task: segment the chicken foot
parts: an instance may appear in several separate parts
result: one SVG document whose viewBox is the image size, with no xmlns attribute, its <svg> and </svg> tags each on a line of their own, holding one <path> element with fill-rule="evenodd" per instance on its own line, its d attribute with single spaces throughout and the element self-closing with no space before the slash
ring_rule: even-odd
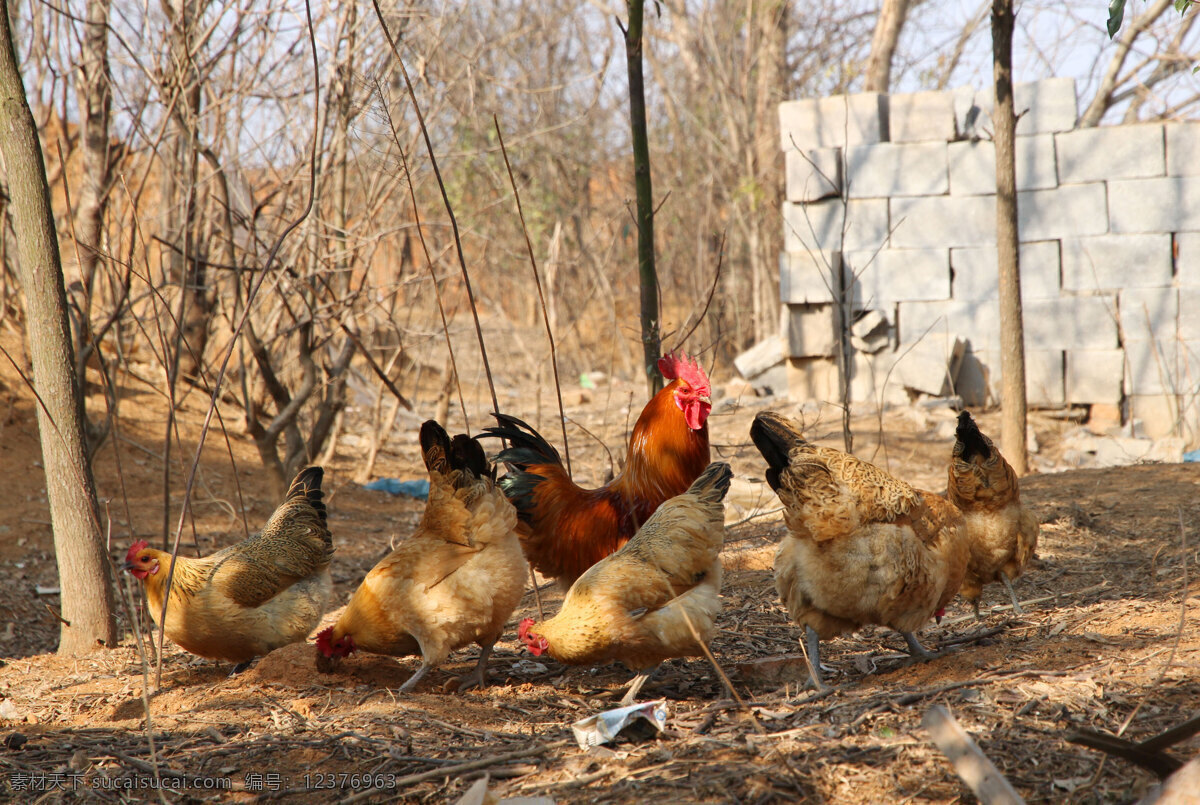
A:
<svg viewBox="0 0 1200 805">
<path fill-rule="evenodd" d="M 913 632 L 900 632 L 907 644 L 909 652 L 914 659 L 924 661 L 930 660 L 939 656 L 937 653 L 931 652 L 924 648 L 919 642 Z"/>
<path fill-rule="evenodd" d="M 495 637 L 490 642 L 482 643 L 480 656 L 475 668 L 472 672 L 459 678 L 458 692 L 463 692 L 475 688 L 482 688 L 487 686 L 486 664 L 496 641 Z"/>
<path fill-rule="evenodd" d="M 621 707 L 634 705 L 636 697 L 645 683 L 650 679 L 657 670 L 658 665 L 647 670 L 639 672 L 631 682 L 629 687 L 625 695 L 620 702 Z"/>
<path fill-rule="evenodd" d="M 249 668 L 253 663 L 255 658 L 251 659 L 234 665 L 229 674 L 230 678 L 240 674 Z"/>
</svg>

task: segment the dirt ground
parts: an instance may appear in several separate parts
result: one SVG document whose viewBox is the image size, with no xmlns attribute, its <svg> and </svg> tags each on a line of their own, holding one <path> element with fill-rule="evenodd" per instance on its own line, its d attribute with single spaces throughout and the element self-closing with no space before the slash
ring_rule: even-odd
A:
<svg viewBox="0 0 1200 805">
<path fill-rule="evenodd" d="M 500 797 L 546 797 L 558 803 L 974 801 L 920 724 L 931 705 L 946 705 L 1028 802 L 1119 802 L 1136 800 L 1155 783 L 1153 775 L 1065 740 L 1070 730 L 1085 726 L 1142 741 L 1194 715 L 1200 696 L 1200 642 L 1191 613 L 1199 603 L 1200 464 L 1150 465 L 1037 474 L 1022 480 L 1023 497 L 1043 526 L 1036 560 L 1015 586 L 1026 613 L 1015 617 L 1002 587 L 986 589 L 982 622 L 961 599 L 920 633 L 924 644 L 945 654 L 929 663 L 909 664 L 899 635 L 877 627 L 826 643 L 823 654 L 832 687 L 820 694 L 804 689 L 797 629 L 780 605 L 769 567 L 784 526 L 761 482 L 762 461 L 748 440 L 748 423 L 764 405 L 795 412 L 795 405 L 749 397 L 719 402 L 710 421 L 715 456 L 732 462 L 738 482 L 731 494 L 723 612 L 712 652 L 742 701 L 735 701 L 708 660 L 671 661 L 644 689 L 642 698 L 665 698 L 671 714 L 659 738 L 584 752 L 572 740 L 571 723 L 615 705 L 631 675 L 625 668 L 569 669 L 519 650 L 514 623 L 537 610 L 529 593 L 490 661 L 491 687 L 458 695 L 452 680 L 472 667 L 477 649 L 459 651 L 410 696 L 395 691 L 417 666 L 414 660 L 356 654 L 333 676 L 316 672 L 312 644 L 282 648 L 234 678 L 226 665 L 197 659 L 166 643 L 160 687 L 128 628 L 130 606 L 122 607 L 123 644 L 79 660 L 55 656 L 57 580 L 32 399 L 11 371 L 0 370 L 0 458 L 6 492 L 0 531 L 0 800 L 135 802 L 158 798 L 147 786 L 158 780 L 167 801 L 454 802 L 483 773 Z M 131 382 L 118 438 L 108 440 L 95 458 L 95 478 L 112 524 L 111 554 L 118 563 L 131 540 L 162 538 L 164 481 L 170 492 L 172 528 L 207 399 L 196 391 L 184 398 L 167 474 L 160 453 L 167 422 L 161 394 Z M 371 565 L 414 525 L 423 504 L 364 489 L 353 481 L 367 442 L 350 431 L 325 467 L 338 602 L 343 602 Z M 228 407 L 229 444 L 215 431 L 205 449 L 184 550 L 207 552 L 242 538 L 241 499 L 251 531 L 273 511 L 255 452 Z M 940 491 L 953 438 L 951 410 L 913 408 L 855 421 L 856 451 L 920 486 Z M 619 452 L 630 413 L 622 409 L 631 387 L 579 395 L 569 414 Z M 374 474 L 410 479 L 422 477 L 413 414 L 380 455 Z M 606 452 L 576 429 L 571 444 L 578 477 L 599 483 L 609 462 Z M 1043 466 L 1055 466 L 1059 441 L 1075 424 L 1040 413 L 1033 416 Z M 514 389 L 501 400 L 512 412 L 533 418 L 529 403 Z M 822 422 L 809 433 L 840 447 L 838 423 Z M 140 590 L 123 574 L 122 589 L 141 611 Z M 1197 754 L 1198 738 L 1170 750 L 1181 759 Z M 981 428 L 997 433 L 996 413 L 979 412 Z M 553 610 L 559 596 L 547 588 L 542 599 Z"/>
</svg>

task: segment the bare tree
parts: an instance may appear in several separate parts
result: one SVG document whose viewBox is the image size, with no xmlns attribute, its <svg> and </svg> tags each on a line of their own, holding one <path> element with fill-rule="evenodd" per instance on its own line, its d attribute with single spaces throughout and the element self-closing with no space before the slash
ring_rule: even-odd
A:
<svg viewBox="0 0 1200 805">
<path fill-rule="evenodd" d="M 38 420 L 61 591 L 62 613 L 59 653 L 73 655 L 92 651 L 99 645 L 114 647 L 117 639 L 112 585 L 83 430 L 83 405 L 74 373 L 61 261 L 46 175 L 34 120 L 25 95 L 13 45 L 6 3 L 0 19 L 0 147 L 8 174 L 13 224 L 17 236 L 19 271 L 26 298 L 27 328 L 33 364 L 33 384 L 39 398 Z"/>
<path fill-rule="evenodd" d="M 906 20 L 910 0 L 882 0 L 881 6 L 871 44 L 870 52 L 867 63 L 864 90 L 868 92 L 888 93 L 891 83 L 892 63 L 901 31 Z"/>
<path fill-rule="evenodd" d="M 1002 389 L 1001 449 L 1019 476 L 1027 471 L 1026 416 L 1027 412 L 1023 327 L 1020 285 L 1018 216 L 1015 162 L 1015 117 L 1012 74 L 1012 44 L 1015 19 L 1013 0 L 993 0 L 992 22 L 995 101 L 993 117 L 996 169 L 997 246 L 998 250 Z"/>
</svg>

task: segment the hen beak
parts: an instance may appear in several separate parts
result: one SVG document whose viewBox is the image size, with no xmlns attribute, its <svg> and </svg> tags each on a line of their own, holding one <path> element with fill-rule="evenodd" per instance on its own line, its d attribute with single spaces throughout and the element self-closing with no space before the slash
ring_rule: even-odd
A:
<svg viewBox="0 0 1200 805">
<path fill-rule="evenodd" d="M 711 405 L 711 398 L 707 395 L 702 395 L 698 397 L 699 402 Z"/>
<path fill-rule="evenodd" d="M 131 561 L 125 561 L 121 567 L 121 571 L 128 571 L 134 569 L 136 565 Z"/>
</svg>

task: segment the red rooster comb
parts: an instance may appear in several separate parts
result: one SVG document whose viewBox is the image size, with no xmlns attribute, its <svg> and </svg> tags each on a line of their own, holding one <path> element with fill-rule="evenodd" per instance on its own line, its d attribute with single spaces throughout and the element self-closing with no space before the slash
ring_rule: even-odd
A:
<svg viewBox="0 0 1200 805">
<path fill-rule="evenodd" d="M 318 648 L 325 657 L 333 657 L 333 649 L 331 641 L 333 629 L 331 625 L 317 634 L 316 640 L 316 644 Z"/>
<path fill-rule="evenodd" d="M 150 546 L 147 540 L 138 540 L 131 545 L 125 557 L 127 563 L 135 561 L 137 554 Z"/>
<path fill-rule="evenodd" d="M 668 380 L 681 379 L 695 390 L 705 393 L 710 389 L 710 381 L 704 370 L 697 360 L 688 356 L 684 353 L 669 352 L 658 360 L 657 365 L 660 372 Z"/>
<path fill-rule="evenodd" d="M 523 642 L 527 642 L 529 638 L 528 633 L 530 628 L 534 623 L 534 618 L 528 617 L 520 621 L 518 629 L 518 637 Z"/>
</svg>

